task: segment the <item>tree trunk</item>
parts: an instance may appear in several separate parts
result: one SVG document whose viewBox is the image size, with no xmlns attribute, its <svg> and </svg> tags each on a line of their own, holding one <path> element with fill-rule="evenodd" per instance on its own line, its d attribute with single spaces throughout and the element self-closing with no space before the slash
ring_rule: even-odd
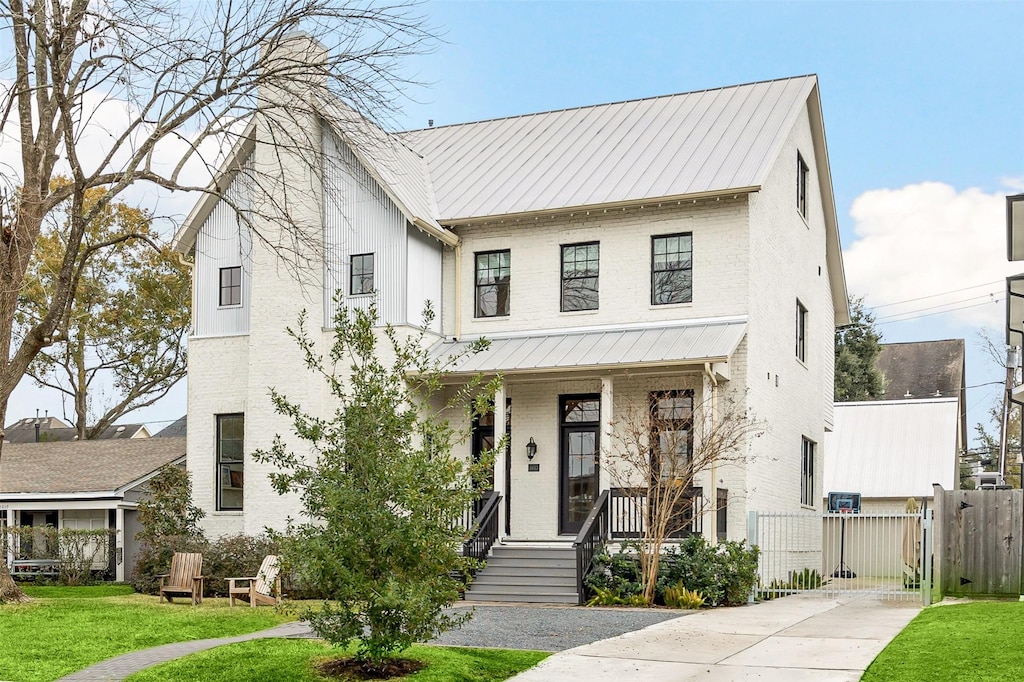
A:
<svg viewBox="0 0 1024 682">
<path fill-rule="evenodd" d="M 7 567 L 6 560 L 6 556 L 0 562 L 0 604 L 11 603 L 23 603 L 31 600 L 18 586 L 13 579 Z"/>
</svg>

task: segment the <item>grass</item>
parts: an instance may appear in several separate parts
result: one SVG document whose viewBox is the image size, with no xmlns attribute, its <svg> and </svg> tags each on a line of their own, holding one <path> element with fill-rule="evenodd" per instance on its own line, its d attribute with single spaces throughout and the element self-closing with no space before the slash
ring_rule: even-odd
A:
<svg viewBox="0 0 1024 682">
<path fill-rule="evenodd" d="M 132 651 L 174 642 L 235 635 L 265 629 L 290 619 L 270 609 L 228 608 L 228 599 L 208 599 L 195 608 L 189 601 L 180 599 L 171 605 L 150 595 L 126 594 L 123 585 L 76 588 L 48 587 L 30 587 L 25 590 L 36 601 L 19 605 L 0 605 L 0 679 L 21 682 L 46 682 L 76 671 L 102 660 Z"/>
<path fill-rule="evenodd" d="M 1024 602 L 973 602 L 965 604 L 929 608 L 924 610 L 881 652 L 862 677 L 862 682 L 938 682 L 1015 681 L 1022 679 L 1024 672 L 1020 650 L 1024 635 Z"/>
<path fill-rule="evenodd" d="M 290 640 L 277 639 L 247 642 L 220 647 L 166 663 L 130 676 L 127 682 L 159 682 L 165 680 L 180 682 L 319 682 L 328 679 L 317 674 L 313 667 L 316 662 L 342 653 L 316 640 Z M 504 680 L 535 665 L 550 654 L 545 652 L 424 646 L 413 646 L 402 656 L 426 661 L 427 666 L 422 670 L 401 680 L 410 682 L 488 682 Z"/>
</svg>

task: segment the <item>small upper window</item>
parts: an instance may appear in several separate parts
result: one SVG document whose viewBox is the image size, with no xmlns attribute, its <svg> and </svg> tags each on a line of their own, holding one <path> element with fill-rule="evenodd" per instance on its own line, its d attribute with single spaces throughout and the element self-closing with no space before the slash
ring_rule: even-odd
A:
<svg viewBox="0 0 1024 682">
<path fill-rule="evenodd" d="M 653 305 L 680 303 L 688 303 L 692 301 L 692 233 L 678 234 L 652 237 L 651 294 L 651 301 Z"/>
<path fill-rule="evenodd" d="M 796 341 L 796 357 L 800 360 L 806 362 L 806 343 L 807 321 L 807 308 L 797 299 L 796 306 L 796 327 L 795 331 Z"/>
<path fill-rule="evenodd" d="M 241 266 L 220 268 L 219 305 L 226 306 L 241 305 Z"/>
<path fill-rule="evenodd" d="M 374 291 L 374 254 L 361 254 L 351 256 L 350 265 L 350 295 L 356 295 L 369 294 Z"/>
<path fill-rule="evenodd" d="M 561 247 L 562 286 L 561 291 L 561 311 L 597 310 L 599 301 L 599 242 L 581 244 L 565 245 Z"/>
<path fill-rule="evenodd" d="M 475 280 L 476 294 L 475 317 L 483 317 L 508 316 L 510 312 L 510 249 L 476 254 L 475 263 Z"/>
<path fill-rule="evenodd" d="M 799 213 L 806 218 L 807 214 L 807 192 L 808 166 L 798 152 L 797 159 L 797 205 Z"/>
</svg>

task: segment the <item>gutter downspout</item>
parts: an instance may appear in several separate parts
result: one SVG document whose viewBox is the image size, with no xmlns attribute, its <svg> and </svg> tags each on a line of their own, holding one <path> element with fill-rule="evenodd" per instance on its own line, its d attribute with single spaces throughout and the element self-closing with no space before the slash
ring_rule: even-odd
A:
<svg viewBox="0 0 1024 682">
<path fill-rule="evenodd" d="M 711 544 L 716 546 L 718 542 L 717 515 L 717 460 L 713 458 L 710 465 L 710 487 L 709 495 L 712 502 L 712 512 L 708 523 Z M 717 416 L 718 382 L 710 363 L 704 363 L 704 372 L 711 386 L 711 404 L 710 423 L 708 427 L 708 435 L 713 435 Z"/>
<path fill-rule="evenodd" d="M 461 240 L 457 239 L 453 245 L 455 259 L 454 306 L 454 315 L 453 336 L 456 341 L 461 337 L 461 320 L 462 276 L 461 272 L 462 266 L 462 247 Z"/>
</svg>

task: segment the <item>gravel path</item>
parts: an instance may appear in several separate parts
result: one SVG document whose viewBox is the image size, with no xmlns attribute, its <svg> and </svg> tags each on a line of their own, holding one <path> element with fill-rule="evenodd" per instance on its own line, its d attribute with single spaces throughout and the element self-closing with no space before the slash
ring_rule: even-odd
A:
<svg viewBox="0 0 1024 682">
<path fill-rule="evenodd" d="M 527 606 L 466 605 L 457 606 L 455 612 L 473 608 L 475 616 L 461 628 L 444 633 L 432 642 L 443 645 L 560 651 L 644 628 L 654 624 L 695 613 L 660 609 Z"/>
</svg>

